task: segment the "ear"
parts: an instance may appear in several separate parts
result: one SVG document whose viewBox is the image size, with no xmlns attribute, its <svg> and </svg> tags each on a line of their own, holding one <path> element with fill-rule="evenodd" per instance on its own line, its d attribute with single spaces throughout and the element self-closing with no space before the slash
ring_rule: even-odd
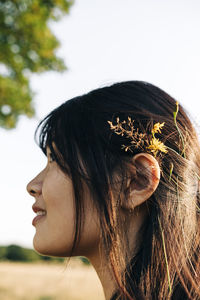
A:
<svg viewBox="0 0 200 300">
<path fill-rule="evenodd" d="M 128 179 L 128 185 L 125 190 L 125 194 L 122 200 L 121 207 L 125 209 L 132 210 L 136 207 L 142 204 L 148 199 L 149 199 L 156 189 L 159 183 L 160 179 L 160 168 L 158 163 L 156 159 L 151 155 L 147 153 L 139 153 L 133 157 L 133 165 L 135 166 L 130 173 L 130 179 Z"/>
</svg>

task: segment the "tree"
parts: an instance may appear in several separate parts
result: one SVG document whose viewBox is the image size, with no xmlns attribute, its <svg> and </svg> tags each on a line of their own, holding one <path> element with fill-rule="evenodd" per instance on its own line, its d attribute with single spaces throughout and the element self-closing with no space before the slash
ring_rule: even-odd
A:
<svg viewBox="0 0 200 300">
<path fill-rule="evenodd" d="M 15 245 L 11 245 L 7 247 L 6 259 L 13 261 L 27 261 L 27 256 L 26 254 L 20 246 Z"/>
<path fill-rule="evenodd" d="M 0 246 L 0 261 L 5 260 L 15 261 L 32 262 L 39 261 L 58 262 L 64 262 L 64 258 L 60 257 L 55 257 L 43 256 L 39 254 L 32 249 L 25 248 L 17 245 L 10 245 L 8 246 Z"/>
<path fill-rule="evenodd" d="M 69 12 L 69 8 L 73 4 L 73 0 L 0 0 L 0 126 L 8 129 L 16 127 L 19 116 L 23 114 L 29 117 L 33 116 L 35 112 L 32 102 L 34 94 L 30 87 L 29 80 L 29 74 L 34 73 L 39 73 L 50 70 L 62 72 L 67 68 L 62 59 L 56 56 L 55 51 L 59 46 L 59 42 L 50 30 L 49 25 L 50 20 L 58 21 L 65 14 Z"/>
</svg>

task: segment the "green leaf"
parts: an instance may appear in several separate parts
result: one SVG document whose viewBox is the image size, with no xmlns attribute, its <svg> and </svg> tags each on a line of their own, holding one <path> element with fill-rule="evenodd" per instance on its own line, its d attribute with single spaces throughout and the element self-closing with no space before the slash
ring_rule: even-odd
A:
<svg viewBox="0 0 200 300">
<path fill-rule="evenodd" d="M 62 72 L 66 70 L 64 60 L 56 55 L 56 51 L 60 44 L 50 29 L 49 24 L 50 20 L 58 21 L 61 17 L 68 13 L 73 1 L 65 0 L 22 0 L 18 1 L 14 0 L 0 0 L 0 64 L 4 65 L 8 72 L 3 72 L 0 68 L 0 126 L 9 129 L 14 128 L 20 115 L 26 115 L 30 117 L 34 115 L 35 111 L 32 104 L 34 93 L 30 88 L 29 83 L 29 76 L 27 74 L 44 72 L 49 71 L 53 71 Z M 7 104 L 7 111 L 4 109 Z M 11 111 L 9 112 L 8 105 Z"/>
</svg>

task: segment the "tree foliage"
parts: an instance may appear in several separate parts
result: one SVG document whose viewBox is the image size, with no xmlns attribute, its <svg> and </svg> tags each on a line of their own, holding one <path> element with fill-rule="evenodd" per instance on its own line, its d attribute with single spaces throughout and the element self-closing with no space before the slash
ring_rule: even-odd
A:
<svg viewBox="0 0 200 300">
<path fill-rule="evenodd" d="M 53 257 L 41 255 L 36 252 L 32 249 L 25 248 L 17 245 L 12 244 L 14 245 L 4 246 L 0 246 L 0 262 L 9 260 L 10 261 L 32 262 L 36 262 L 40 261 L 47 262 L 61 262 L 61 263 L 65 261 L 65 258 L 61 257 Z M 89 266 L 90 265 L 90 261 L 85 257 L 77 257 L 78 261 L 80 259 L 85 266 Z"/>
<path fill-rule="evenodd" d="M 15 127 L 19 116 L 23 114 L 29 117 L 34 116 L 34 108 L 32 102 L 34 94 L 30 87 L 29 78 L 31 73 L 39 73 L 51 70 L 60 72 L 65 70 L 66 66 L 61 58 L 57 57 L 55 51 L 59 46 L 59 42 L 50 30 L 49 21 L 58 21 L 64 14 L 68 13 L 73 1 L 67 0 L 0 0 L 0 127 L 11 128 Z"/>
<path fill-rule="evenodd" d="M 65 258 L 55 257 L 43 256 L 38 254 L 32 249 L 30 249 L 18 246 L 19 245 L 10 245 L 8 246 L 0 246 L 0 261 L 4 261 L 7 260 L 12 261 L 31 262 L 41 261 L 58 262 L 63 262 Z"/>
</svg>

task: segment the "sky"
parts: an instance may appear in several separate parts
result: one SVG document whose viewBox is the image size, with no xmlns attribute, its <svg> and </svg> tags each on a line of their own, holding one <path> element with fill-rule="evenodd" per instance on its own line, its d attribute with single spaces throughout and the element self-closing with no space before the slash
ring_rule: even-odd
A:
<svg viewBox="0 0 200 300">
<path fill-rule="evenodd" d="M 31 248 L 35 229 L 32 225 L 34 214 L 31 207 L 35 200 L 26 192 L 26 184 L 46 166 L 46 158 L 34 141 L 34 132 L 39 121 L 53 109 L 68 99 L 90 91 L 90 90 L 124 80 L 138 80 L 147 81 L 159 87 L 167 92 L 182 104 L 196 122 L 200 123 L 200 82 L 200 37 L 199 33 L 200 25 L 200 4 L 199 0 L 111 0 L 75 0 L 69 14 L 57 23 L 50 23 L 52 30 L 62 44 L 56 54 L 63 57 L 68 69 L 65 73 L 49 72 L 31 75 L 30 79 L 32 88 L 36 93 L 34 100 L 34 105 L 36 109 L 36 116 L 31 119 L 21 116 L 16 129 L 8 130 L 0 129 L 1 148 L 0 153 L 0 164 L 1 168 L 0 179 L 1 202 L 0 217 L 0 245 L 16 244 Z"/>
</svg>

